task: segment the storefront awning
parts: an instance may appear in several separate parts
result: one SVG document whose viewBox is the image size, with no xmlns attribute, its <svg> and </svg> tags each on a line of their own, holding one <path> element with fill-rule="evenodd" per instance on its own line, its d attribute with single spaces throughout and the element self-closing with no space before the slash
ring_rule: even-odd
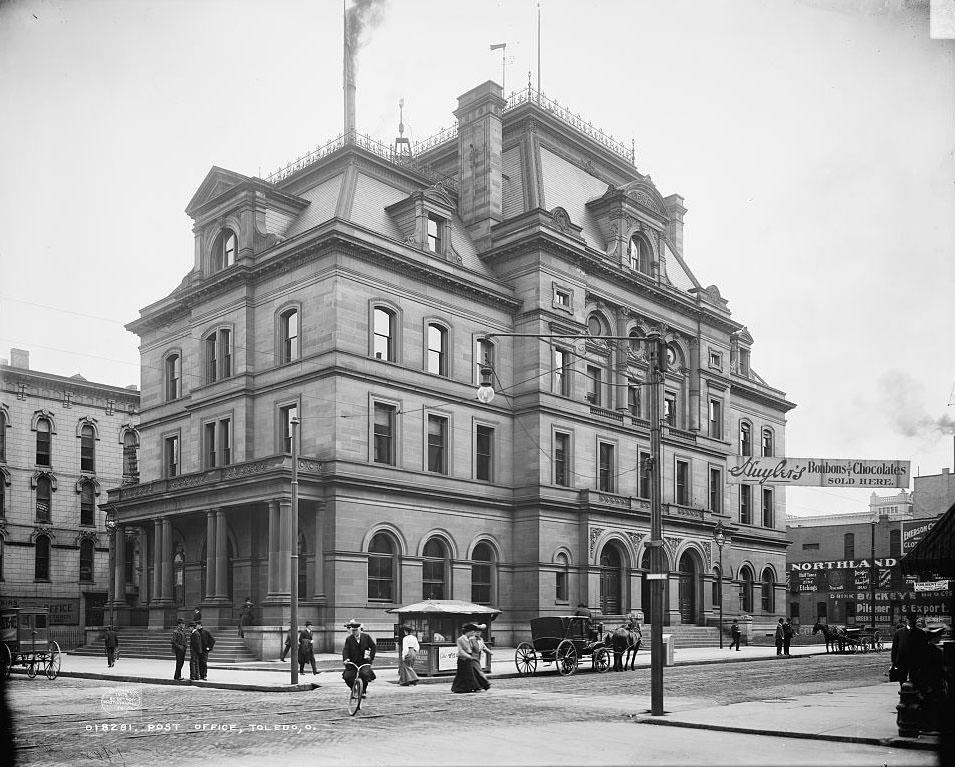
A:
<svg viewBox="0 0 955 767">
<path fill-rule="evenodd" d="M 447 614 L 482 615 L 496 616 L 502 611 L 489 606 L 476 604 L 462 600 L 427 600 L 413 604 L 388 610 L 387 613 L 402 614 L 440 613 Z"/>
<path fill-rule="evenodd" d="M 900 566 L 903 573 L 913 575 L 924 573 L 955 577 L 955 504 L 953 504 L 916 545 L 910 552 L 901 558 Z"/>
</svg>

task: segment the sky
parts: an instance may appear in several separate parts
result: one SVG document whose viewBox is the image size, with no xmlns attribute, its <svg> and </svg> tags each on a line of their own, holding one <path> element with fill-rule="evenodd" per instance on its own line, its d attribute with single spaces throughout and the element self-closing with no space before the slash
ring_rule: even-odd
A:
<svg viewBox="0 0 955 767">
<path fill-rule="evenodd" d="M 418 142 L 452 124 L 458 96 L 487 79 L 502 80 L 507 93 L 528 83 L 636 150 L 636 165 L 663 193 L 685 197 L 684 258 L 703 285 L 717 284 L 734 317 L 755 336 L 751 367 L 798 406 L 788 414 L 786 454 L 791 457 L 909 459 L 914 474 L 938 474 L 955 461 L 955 41 L 931 38 L 929 0 L 504 0 L 392 0 L 376 5 L 357 54 L 357 128 L 390 144 L 397 133 L 399 99 L 404 99 L 405 135 Z M 194 239 L 185 207 L 212 165 L 263 177 L 342 131 L 342 4 L 340 0 L 0 0 L 0 358 L 15 347 L 30 350 L 32 369 L 121 386 L 139 383 L 138 338 L 123 328 L 144 307 L 170 294 L 193 265 Z M 789 488 L 786 511 L 795 515 L 866 511 L 870 491 Z"/>
</svg>

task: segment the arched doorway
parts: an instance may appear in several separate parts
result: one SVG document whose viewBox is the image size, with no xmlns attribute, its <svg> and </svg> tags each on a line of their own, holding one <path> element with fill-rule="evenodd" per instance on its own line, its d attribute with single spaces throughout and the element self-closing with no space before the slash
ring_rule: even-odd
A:
<svg viewBox="0 0 955 767">
<path fill-rule="evenodd" d="M 685 551 L 681 557 L 678 565 L 679 579 L 679 608 L 682 624 L 696 624 L 698 613 L 697 603 L 699 591 L 699 572 L 696 559 L 691 552 Z"/>
<path fill-rule="evenodd" d="M 621 587 L 623 576 L 622 560 L 618 549 L 612 545 L 606 545 L 600 557 L 600 611 L 606 615 L 618 615 L 622 613 Z"/>
</svg>

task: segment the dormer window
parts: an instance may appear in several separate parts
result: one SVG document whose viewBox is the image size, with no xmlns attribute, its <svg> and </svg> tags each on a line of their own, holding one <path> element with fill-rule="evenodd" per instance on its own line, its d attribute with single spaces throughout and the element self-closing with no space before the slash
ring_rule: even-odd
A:
<svg viewBox="0 0 955 767">
<path fill-rule="evenodd" d="M 640 235 L 636 235 L 630 238 L 628 249 L 628 257 L 631 270 L 638 271 L 645 274 L 650 274 L 650 250 L 645 240 Z"/>
<path fill-rule="evenodd" d="M 225 229 L 219 236 L 216 241 L 213 251 L 213 271 L 217 272 L 234 265 L 236 259 L 237 247 L 237 239 L 235 233 L 229 229 Z"/>
<path fill-rule="evenodd" d="M 428 250 L 434 253 L 439 254 L 444 253 L 442 233 L 445 221 L 438 216 L 429 213 L 427 221 L 427 244 Z"/>
</svg>

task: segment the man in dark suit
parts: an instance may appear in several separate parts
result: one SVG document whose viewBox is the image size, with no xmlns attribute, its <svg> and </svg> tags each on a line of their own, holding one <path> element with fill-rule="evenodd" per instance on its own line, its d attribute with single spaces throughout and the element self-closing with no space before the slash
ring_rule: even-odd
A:
<svg viewBox="0 0 955 767">
<path fill-rule="evenodd" d="M 304 668 L 306 663 L 310 663 L 312 669 L 313 675 L 317 675 L 317 671 L 314 653 L 312 623 L 306 620 L 305 627 L 299 634 L 298 660 L 300 668 L 300 673 L 304 673 Z"/>
<path fill-rule="evenodd" d="M 108 663 L 108 667 L 113 667 L 115 663 L 116 653 L 118 646 L 118 636 L 114 627 L 111 625 L 107 627 L 104 640 L 107 659 Z"/>
<path fill-rule="evenodd" d="M 344 625 L 351 632 L 345 641 L 342 656 L 344 662 L 351 661 L 351 663 L 346 663 L 343 678 L 347 686 L 351 687 L 357 675 L 361 677 L 363 684 L 363 696 L 367 695 L 367 687 L 369 682 L 374 680 L 376 676 L 370 665 L 374 660 L 376 652 L 376 645 L 374 639 L 369 635 L 361 631 L 361 623 L 353 619 Z"/>
<path fill-rule="evenodd" d="M 195 630 L 190 639 L 190 645 L 192 656 L 196 663 L 196 671 L 199 680 L 206 680 L 207 676 L 207 664 L 209 652 L 213 649 L 215 641 L 210 632 L 203 628 L 201 622 L 196 622 Z"/>
<path fill-rule="evenodd" d="M 775 637 L 776 655 L 780 657 L 783 653 L 783 648 L 785 636 L 784 622 L 784 618 L 779 618 L 775 631 Z"/>
<path fill-rule="evenodd" d="M 188 643 L 184 620 L 181 618 L 177 620 L 177 625 L 173 632 L 171 639 L 171 643 L 172 649 L 175 655 L 176 665 L 174 675 L 174 680 L 181 680 L 186 651 Z"/>
</svg>

